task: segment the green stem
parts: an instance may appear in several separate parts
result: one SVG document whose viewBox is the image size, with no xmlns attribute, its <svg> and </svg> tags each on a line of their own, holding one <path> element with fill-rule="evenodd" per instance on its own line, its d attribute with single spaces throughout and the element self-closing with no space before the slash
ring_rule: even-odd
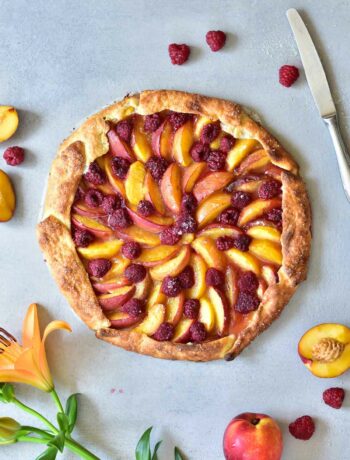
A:
<svg viewBox="0 0 350 460">
<path fill-rule="evenodd" d="M 22 435 L 24 436 L 19 436 L 17 439 L 18 442 L 28 442 L 42 444 L 47 444 L 47 440 L 40 438 L 28 436 Z"/>
<path fill-rule="evenodd" d="M 47 419 L 45 417 L 35 410 L 26 405 L 20 401 L 16 398 L 14 398 L 12 402 L 18 407 L 28 413 L 37 418 L 49 428 L 55 434 L 59 433 L 58 432 L 57 428 Z"/>
<path fill-rule="evenodd" d="M 64 413 L 64 410 L 59 397 L 54 388 L 53 390 L 51 390 L 50 394 L 52 397 L 59 411 L 60 412 Z"/>
<path fill-rule="evenodd" d="M 66 439 L 65 444 L 67 448 L 84 459 L 89 460 L 100 460 L 100 458 L 96 456 L 84 447 L 82 446 L 77 442 L 72 439 Z"/>
<path fill-rule="evenodd" d="M 45 431 L 35 427 L 24 425 L 26 426 L 21 426 L 21 431 L 27 431 L 29 435 L 29 433 L 35 433 L 39 435 L 44 439 L 48 440 L 48 441 L 52 439 L 52 435 L 51 435 Z"/>
</svg>

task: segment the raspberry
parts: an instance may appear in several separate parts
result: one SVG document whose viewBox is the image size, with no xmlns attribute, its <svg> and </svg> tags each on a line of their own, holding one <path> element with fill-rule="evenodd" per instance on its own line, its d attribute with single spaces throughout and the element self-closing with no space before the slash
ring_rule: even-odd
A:
<svg viewBox="0 0 350 460">
<path fill-rule="evenodd" d="M 174 229 L 177 234 L 181 236 L 182 235 L 186 233 L 193 233 L 197 231 L 197 229 L 198 225 L 196 220 L 192 215 L 188 214 L 182 214 L 177 220 L 174 226 Z"/>
<path fill-rule="evenodd" d="M 227 135 L 223 136 L 220 142 L 220 150 L 224 152 L 224 153 L 228 153 L 231 149 L 235 143 L 235 138 L 234 140 L 233 136 L 226 134 Z"/>
<path fill-rule="evenodd" d="M 112 165 L 111 163 L 113 173 L 119 178 L 123 180 L 124 179 L 126 178 L 130 165 L 130 162 L 126 159 L 121 157 L 115 156 L 112 160 Z"/>
<path fill-rule="evenodd" d="M 280 84 L 286 87 L 290 87 L 297 80 L 299 76 L 299 71 L 297 67 L 288 65 L 283 65 L 279 70 L 279 80 Z"/>
<path fill-rule="evenodd" d="M 113 212 L 113 213 L 108 216 L 108 225 L 114 230 L 125 228 L 126 228 L 132 225 L 132 222 L 128 213 L 125 209 L 121 208 L 114 211 Z"/>
<path fill-rule="evenodd" d="M 266 216 L 268 219 L 269 220 L 276 223 L 281 223 L 282 221 L 282 209 L 280 208 L 273 208 L 267 212 Z"/>
<path fill-rule="evenodd" d="M 159 327 L 155 333 L 154 332 L 153 338 L 158 341 L 166 341 L 171 340 L 174 334 L 175 330 L 174 326 L 172 324 L 168 322 L 163 322 Z"/>
<path fill-rule="evenodd" d="M 246 271 L 241 274 L 238 281 L 238 288 L 243 292 L 254 292 L 258 289 L 259 283 L 258 279 L 254 273 L 250 271 Z"/>
<path fill-rule="evenodd" d="M 187 61 L 189 57 L 190 53 L 190 49 L 188 45 L 184 44 L 177 44 L 173 43 L 168 46 L 168 50 L 169 56 L 173 65 L 181 65 Z"/>
<path fill-rule="evenodd" d="M 333 408 L 337 409 L 341 408 L 343 402 L 345 397 L 345 393 L 344 389 L 338 387 L 334 387 L 328 389 L 323 392 L 323 399 L 325 403 L 326 404 Z"/>
<path fill-rule="evenodd" d="M 74 199 L 74 202 L 76 202 L 84 199 L 85 193 L 85 192 L 82 187 L 79 186 L 77 190 L 76 191 Z"/>
<path fill-rule="evenodd" d="M 102 278 L 110 269 L 112 266 L 112 262 L 108 259 L 102 258 L 98 258 L 96 259 L 90 260 L 87 267 L 89 274 L 93 276 L 98 278 Z"/>
<path fill-rule="evenodd" d="M 139 243 L 132 241 L 128 241 L 123 244 L 122 249 L 122 255 L 128 259 L 132 260 L 140 256 L 142 249 Z"/>
<path fill-rule="evenodd" d="M 94 240 L 95 239 L 94 237 L 89 231 L 85 230 L 75 229 L 73 233 L 73 239 L 75 244 L 79 247 L 86 247 L 90 245 Z"/>
<path fill-rule="evenodd" d="M 216 139 L 219 134 L 221 129 L 219 123 L 215 122 L 216 123 L 209 123 L 205 125 L 202 129 L 200 133 L 200 141 L 204 144 L 209 144 L 214 140 Z"/>
<path fill-rule="evenodd" d="M 129 117 L 129 119 L 123 120 L 117 123 L 115 127 L 115 130 L 118 136 L 123 140 L 129 144 L 133 128 L 132 121 Z"/>
<path fill-rule="evenodd" d="M 141 216 L 146 217 L 150 216 L 150 215 L 154 214 L 155 210 L 154 206 L 153 205 L 150 201 L 146 200 L 142 200 L 138 203 L 137 210 L 137 211 Z"/>
<path fill-rule="evenodd" d="M 119 193 L 115 195 L 112 195 L 112 194 L 104 196 L 102 203 L 102 207 L 104 211 L 108 214 L 112 214 L 115 211 L 121 208 L 124 201 L 121 195 Z"/>
<path fill-rule="evenodd" d="M 239 250 L 244 252 L 248 251 L 251 240 L 251 237 L 248 235 L 243 234 L 245 235 L 241 235 L 234 239 L 234 247 Z"/>
<path fill-rule="evenodd" d="M 198 162 L 207 161 L 210 151 L 210 149 L 208 145 L 200 142 L 195 142 L 191 148 L 190 153 L 194 161 Z"/>
<path fill-rule="evenodd" d="M 88 170 L 84 175 L 85 179 L 92 184 L 97 185 L 101 185 L 105 183 L 107 181 L 106 176 L 104 172 L 100 167 L 96 161 L 93 161 L 89 166 Z"/>
<path fill-rule="evenodd" d="M 251 196 L 249 193 L 241 191 L 234 191 L 232 194 L 231 199 L 231 203 L 234 208 L 238 209 L 242 209 L 249 204 L 252 200 Z"/>
<path fill-rule="evenodd" d="M 175 245 L 180 239 L 180 235 L 178 235 L 174 227 L 172 226 L 171 226 L 161 232 L 159 236 L 160 236 L 160 240 L 162 244 L 169 245 Z"/>
<path fill-rule="evenodd" d="M 239 211 L 233 208 L 228 208 L 220 214 L 217 219 L 219 223 L 226 225 L 236 225 L 238 220 L 239 215 Z"/>
<path fill-rule="evenodd" d="M 197 199 L 195 197 L 192 193 L 185 193 L 182 198 L 181 206 L 181 210 L 186 213 L 192 214 L 196 210 L 198 203 Z"/>
<path fill-rule="evenodd" d="M 206 273 L 205 279 L 208 286 L 218 287 L 222 287 L 223 286 L 225 281 L 224 276 L 222 272 L 214 268 L 209 268 Z"/>
<path fill-rule="evenodd" d="M 202 342 L 206 339 L 207 335 L 207 332 L 203 323 L 198 321 L 195 322 L 195 323 L 191 325 L 190 329 L 190 333 L 191 341 L 194 342 L 198 343 Z"/>
<path fill-rule="evenodd" d="M 157 130 L 161 124 L 162 122 L 160 115 L 161 114 L 156 113 L 154 114 L 148 115 L 145 117 L 144 126 L 144 131 L 149 132 L 153 132 Z"/>
<path fill-rule="evenodd" d="M 192 267 L 191 266 L 187 266 L 178 276 L 180 282 L 183 289 L 187 289 L 191 288 L 194 284 L 195 280 L 194 279 L 194 272 Z"/>
<path fill-rule="evenodd" d="M 207 161 L 208 165 L 208 166 L 211 171 L 217 171 L 225 169 L 226 163 L 226 154 L 223 152 L 219 150 L 213 150 L 209 153 Z"/>
<path fill-rule="evenodd" d="M 235 310 L 240 313 L 245 314 L 257 309 L 260 303 L 260 301 L 258 297 L 253 293 L 247 292 L 240 292 L 235 306 Z"/>
<path fill-rule="evenodd" d="M 181 283 L 178 277 L 167 276 L 162 280 L 161 290 L 166 296 L 171 297 L 175 297 L 181 292 L 182 288 Z"/>
<path fill-rule="evenodd" d="M 130 264 L 125 270 L 124 274 L 126 278 L 130 281 L 134 283 L 137 283 L 141 281 L 145 278 L 147 273 L 146 269 L 143 265 L 139 264 Z"/>
<path fill-rule="evenodd" d="M 264 199 L 270 199 L 280 194 L 281 190 L 281 185 L 278 181 L 274 180 L 270 180 L 261 184 L 258 190 L 258 194 L 259 198 Z"/>
<path fill-rule="evenodd" d="M 207 32 L 206 37 L 206 41 L 212 51 L 215 52 L 219 51 L 225 44 L 226 40 L 226 34 L 222 31 L 219 30 L 215 31 L 211 31 Z"/>
<path fill-rule="evenodd" d="M 172 112 L 169 115 L 169 121 L 174 131 L 176 131 L 182 126 L 190 119 L 190 115 L 186 113 Z"/>
<path fill-rule="evenodd" d="M 17 146 L 13 146 L 6 149 L 3 155 L 3 157 L 7 164 L 11 166 L 16 166 L 20 164 L 24 161 L 25 152 L 23 148 Z"/>
<path fill-rule="evenodd" d="M 85 201 L 88 206 L 93 207 L 97 207 L 101 206 L 104 197 L 103 193 L 98 190 L 93 189 L 89 189 L 85 195 Z"/>
<path fill-rule="evenodd" d="M 144 312 L 145 308 L 145 303 L 143 300 L 134 298 L 124 304 L 121 309 L 123 312 L 128 314 L 133 317 L 137 317 L 141 315 Z"/>
<path fill-rule="evenodd" d="M 234 238 L 227 236 L 221 236 L 223 237 L 219 237 L 216 241 L 216 245 L 217 249 L 221 251 L 225 251 L 233 247 L 234 245 Z"/>
<path fill-rule="evenodd" d="M 190 319 L 197 319 L 198 317 L 199 310 L 200 306 L 200 303 L 198 299 L 187 299 L 184 304 L 184 316 Z"/>
<path fill-rule="evenodd" d="M 169 165 L 169 162 L 164 158 L 159 157 L 155 156 L 153 156 L 146 162 L 145 166 L 149 171 L 151 175 L 156 181 L 160 181 Z"/>
<path fill-rule="evenodd" d="M 290 424 L 289 425 L 289 431 L 291 435 L 298 439 L 303 440 L 309 440 L 312 436 L 315 430 L 315 425 L 313 420 L 310 416 L 306 415 L 296 419 L 295 421 Z"/>
</svg>

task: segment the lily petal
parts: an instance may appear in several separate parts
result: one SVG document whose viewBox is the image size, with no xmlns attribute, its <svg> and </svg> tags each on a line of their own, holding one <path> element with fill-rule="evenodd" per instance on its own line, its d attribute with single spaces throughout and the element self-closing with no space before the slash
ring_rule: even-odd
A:
<svg viewBox="0 0 350 460">
<path fill-rule="evenodd" d="M 28 309 L 26 316 L 23 323 L 22 342 L 24 348 L 33 348 L 38 354 L 39 350 L 41 341 L 40 334 L 40 330 L 38 317 L 37 306 L 36 304 L 31 304 Z"/>
<path fill-rule="evenodd" d="M 22 383 L 34 386 L 43 391 L 50 391 L 51 388 L 47 386 L 46 382 L 42 380 L 38 380 L 36 375 L 30 371 L 24 370 L 18 370 L 6 369 L 4 370 L 0 369 L 0 382 Z"/>
</svg>

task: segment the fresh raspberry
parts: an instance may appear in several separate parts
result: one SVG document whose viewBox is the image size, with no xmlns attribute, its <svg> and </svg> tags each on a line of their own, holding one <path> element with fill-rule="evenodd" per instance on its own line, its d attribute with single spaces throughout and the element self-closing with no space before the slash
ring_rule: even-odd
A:
<svg viewBox="0 0 350 460">
<path fill-rule="evenodd" d="M 128 314 L 133 317 L 137 317 L 144 313 L 145 309 L 145 303 L 143 300 L 134 298 L 125 303 L 122 307 L 121 309 L 123 312 Z"/>
<path fill-rule="evenodd" d="M 195 197 L 192 193 L 185 193 L 182 198 L 181 206 L 181 210 L 185 213 L 193 214 L 197 207 L 198 203 L 197 199 Z"/>
<path fill-rule="evenodd" d="M 219 237 L 216 241 L 216 245 L 217 249 L 221 251 L 225 251 L 233 247 L 234 247 L 234 238 L 227 236 L 221 236 L 223 237 Z"/>
<path fill-rule="evenodd" d="M 248 292 L 240 292 L 238 296 L 238 298 L 235 307 L 234 307 L 237 312 L 244 314 L 246 314 L 257 309 L 260 303 L 260 299 L 258 298 L 256 294 Z"/>
<path fill-rule="evenodd" d="M 248 292 L 255 293 L 259 285 L 259 282 L 257 276 L 251 271 L 246 271 L 241 274 L 238 280 L 238 288 L 243 292 Z"/>
<path fill-rule="evenodd" d="M 174 131 L 176 131 L 182 126 L 189 120 L 191 116 L 188 114 L 187 113 L 171 112 L 169 115 L 169 121 Z"/>
<path fill-rule="evenodd" d="M 114 195 L 112 195 L 112 194 L 104 196 L 102 203 L 102 207 L 104 211 L 108 214 L 112 214 L 115 211 L 121 208 L 124 202 L 123 197 L 118 193 Z"/>
<path fill-rule="evenodd" d="M 169 163 L 165 158 L 154 156 L 153 156 L 146 162 L 145 166 L 149 171 L 151 175 L 156 181 L 160 181 L 169 165 Z"/>
<path fill-rule="evenodd" d="M 154 214 L 155 210 L 154 206 L 153 205 L 150 201 L 146 200 L 142 200 L 138 203 L 137 210 L 137 211 L 141 216 L 146 217 L 150 216 L 150 215 Z"/>
<path fill-rule="evenodd" d="M 192 267 L 191 266 L 187 266 L 178 276 L 179 280 L 183 289 L 187 289 L 191 288 L 194 284 L 195 280 L 194 279 L 194 271 Z"/>
<path fill-rule="evenodd" d="M 200 162 L 207 161 L 210 151 L 210 149 L 208 145 L 200 142 L 195 142 L 191 148 L 190 153 L 191 156 L 195 162 Z"/>
<path fill-rule="evenodd" d="M 167 276 L 162 280 L 161 290 L 166 296 L 171 297 L 175 297 L 181 292 L 182 288 L 181 282 L 180 281 L 178 277 Z"/>
<path fill-rule="evenodd" d="M 295 421 L 290 424 L 289 425 L 289 431 L 291 435 L 298 439 L 303 440 L 309 440 L 312 436 L 315 430 L 315 425 L 313 420 L 310 416 L 306 415 L 296 419 Z"/>
<path fill-rule="evenodd" d="M 274 208 L 270 210 L 269 210 L 266 215 L 267 219 L 278 224 L 282 222 L 282 209 L 280 208 Z"/>
<path fill-rule="evenodd" d="M 215 31 L 211 31 L 207 32 L 206 37 L 206 41 L 212 51 L 215 52 L 219 51 L 225 45 L 226 39 L 226 34 L 222 31 L 219 30 Z"/>
<path fill-rule="evenodd" d="M 177 244 L 181 237 L 177 233 L 176 228 L 172 226 L 170 227 L 169 227 L 164 230 L 159 234 L 161 243 L 167 245 L 172 245 L 170 246 Z"/>
<path fill-rule="evenodd" d="M 160 126 L 162 122 L 161 118 L 159 113 L 154 113 L 156 114 L 146 115 L 144 123 L 144 131 L 147 132 L 153 132 L 157 130 Z"/>
<path fill-rule="evenodd" d="M 147 273 L 146 269 L 143 265 L 139 264 L 131 264 L 125 269 L 124 274 L 126 278 L 130 281 L 134 283 L 137 283 L 141 281 L 145 278 Z"/>
<path fill-rule="evenodd" d="M 126 159 L 121 157 L 115 156 L 114 158 L 113 156 L 111 167 L 112 165 L 112 170 L 115 175 L 116 176 L 122 180 L 126 178 L 130 166 L 130 162 Z"/>
<path fill-rule="evenodd" d="M 223 152 L 219 150 L 213 150 L 209 153 L 207 161 L 208 165 L 208 166 L 211 171 L 219 171 L 225 169 L 226 163 L 226 157 L 227 155 Z"/>
<path fill-rule="evenodd" d="M 175 330 L 174 326 L 171 323 L 167 322 L 163 322 L 159 327 L 155 333 L 154 332 L 153 338 L 158 341 L 167 341 L 171 340 L 174 335 Z"/>
<path fill-rule="evenodd" d="M 240 191 L 234 191 L 232 194 L 231 199 L 231 203 L 233 207 L 240 210 L 242 209 L 249 204 L 252 200 L 252 198 L 250 194 L 246 192 Z"/>
<path fill-rule="evenodd" d="M 132 225 L 132 222 L 128 213 L 124 208 L 123 208 L 113 211 L 113 213 L 108 216 L 108 225 L 114 230 L 126 228 Z"/>
<path fill-rule="evenodd" d="M 112 262 L 108 259 L 102 258 L 98 258 L 96 259 L 90 260 L 88 263 L 87 269 L 89 274 L 93 276 L 98 278 L 102 278 L 110 269 L 112 266 Z"/>
<path fill-rule="evenodd" d="M 3 155 L 3 157 L 7 164 L 11 166 L 16 166 L 20 164 L 24 161 L 25 153 L 24 149 L 20 147 L 16 146 L 14 146 L 6 149 Z"/>
<path fill-rule="evenodd" d="M 98 190 L 94 189 L 89 189 L 85 195 L 85 201 L 88 206 L 93 207 L 98 207 L 102 204 L 104 196 L 102 192 Z"/>
<path fill-rule="evenodd" d="M 123 256 L 130 260 L 137 259 L 140 255 L 142 250 L 141 246 L 138 242 L 132 241 L 128 241 L 123 244 L 122 248 L 122 252 Z"/>
<path fill-rule="evenodd" d="M 281 185 L 278 181 L 274 180 L 270 180 L 261 184 L 258 190 L 258 194 L 259 198 L 264 199 L 270 199 L 280 194 L 281 190 Z"/>
<path fill-rule="evenodd" d="M 89 246 L 94 240 L 95 238 L 89 231 L 85 230 L 75 229 L 73 233 L 73 239 L 76 246 L 81 247 L 85 247 Z"/>
<path fill-rule="evenodd" d="M 288 65 L 283 65 L 279 70 L 279 80 L 280 84 L 286 87 L 290 87 L 297 80 L 299 76 L 299 71 L 297 67 Z"/>
<path fill-rule="evenodd" d="M 217 122 L 213 123 L 209 123 L 203 126 L 203 127 L 200 133 L 200 141 L 204 144 L 209 144 L 214 140 L 216 139 L 219 134 L 221 129 L 219 124 L 220 123 Z"/>
<path fill-rule="evenodd" d="M 239 211 L 233 208 L 227 208 L 226 210 L 221 213 L 218 217 L 218 222 L 224 225 L 236 225 L 238 220 L 239 215 Z"/>
<path fill-rule="evenodd" d="M 130 117 L 129 119 L 123 120 L 118 122 L 115 127 L 115 130 L 118 136 L 123 140 L 128 143 L 130 142 L 133 126 L 132 120 Z"/>
<path fill-rule="evenodd" d="M 100 167 L 96 161 L 93 161 L 89 166 L 88 171 L 84 174 L 84 178 L 89 182 L 92 184 L 96 185 L 100 185 L 104 184 L 107 180 L 105 173 Z"/>
<path fill-rule="evenodd" d="M 220 150 L 224 152 L 224 153 L 228 153 L 231 150 L 235 143 L 235 138 L 232 136 L 228 134 L 224 135 L 226 136 L 223 136 L 220 142 Z"/>
<path fill-rule="evenodd" d="M 198 321 L 195 322 L 195 323 L 191 325 L 190 329 L 190 333 L 191 341 L 197 343 L 203 342 L 206 338 L 207 336 L 207 332 L 205 327 L 203 323 Z"/>
<path fill-rule="evenodd" d="M 175 232 L 180 236 L 186 233 L 193 233 L 197 231 L 198 225 L 196 220 L 192 215 L 188 214 L 183 214 L 181 215 L 180 215 L 176 222 L 174 226 Z"/>
<path fill-rule="evenodd" d="M 345 392 L 343 388 L 335 387 L 327 389 L 323 393 L 323 399 L 325 403 L 326 404 L 333 408 L 337 409 L 341 408 L 343 402 L 345 397 Z"/>
<path fill-rule="evenodd" d="M 224 285 L 225 280 L 224 275 L 220 270 L 213 268 L 209 268 L 207 269 L 205 278 L 207 286 L 220 287 Z"/>
<path fill-rule="evenodd" d="M 249 235 L 243 234 L 245 235 L 241 235 L 234 239 L 234 247 L 239 250 L 244 252 L 248 251 L 251 240 L 251 238 Z"/>
<path fill-rule="evenodd" d="M 199 313 L 200 303 L 198 299 L 187 299 L 184 303 L 184 316 L 190 319 L 197 319 Z"/>
<path fill-rule="evenodd" d="M 185 63 L 188 59 L 190 54 L 190 49 L 188 45 L 184 44 L 177 44 L 173 43 L 168 46 L 168 50 L 169 56 L 173 65 L 181 65 Z"/>
</svg>

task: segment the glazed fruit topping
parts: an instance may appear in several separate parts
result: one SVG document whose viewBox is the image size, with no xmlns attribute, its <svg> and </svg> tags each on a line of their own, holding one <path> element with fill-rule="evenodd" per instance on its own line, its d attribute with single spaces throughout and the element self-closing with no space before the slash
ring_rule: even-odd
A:
<svg viewBox="0 0 350 460">
<path fill-rule="evenodd" d="M 315 430 L 315 425 L 313 420 L 310 416 L 306 415 L 296 419 L 296 420 L 289 425 L 289 431 L 291 435 L 298 439 L 303 440 L 309 440 L 312 436 Z"/>
<path fill-rule="evenodd" d="M 226 134 L 228 135 L 223 136 L 220 142 L 220 149 L 222 152 L 227 153 L 231 150 L 235 143 L 235 140 L 233 136 Z"/>
<path fill-rule="evenodd" d="M 165 158 L 161 158 L 156 156 L 152 156 L 146 163 L 145 165 L 146 167 L 149 171 L 151 175 L 156 181 L 160 181 L 168 167 L 169 163 L 168 162 Z"/>
<path fill-rule="evenodd" d="M 120 157 L 117 156 L 112 159 L 112 170 L 115 175 L 116 176 L 120 179 L 125 179 L 127 175 L 128 171 L 130 167 L 130 163 L 127 159 Z"/>
<path fill-rule="evenodd" d="M 215 122 L 216 123 L 209 123 L 204 126 L 201 131 L 200 136 L 200 141 L 204 144 L 209 144 L 217 138 L 220 132 L 220 127 L 219 123 Z"/>
<path fill-rule="evenodd" d="M 325 403 L 331 407 L 336 409 L 340 409 L 343 403 L 345 396 L 345 392 L 343 388 L 335 387 L 327 389 L 323 393 L 323 399 Z"/>
<path fill-rule="evenodd" d="M 112 214 L 115 211 L 121 208 L 124 203 L 124 201 L 122 197 L 119 193 L 114 194 L 116 195 L 107 195 L 103 197 L 102 203 L 102 207 L 104 211 L 108 214 Z"/>
<path fill-rule="evenodd" d="M 99 258 L 91 260 L 88 263 L 88 272 L 93 276 L 98 278 L 102 278 L 110 269 L 112 265 L 112 262 L 108 259 L 102 258 Z"/>
<path fill-rule="evenodd" d="M 147 132 L 153 132 L 157 130 L 160 126 L 162 122 L 160 115 L 157 113 L 155 114 L 153 114 L 145 116 L 144 126 L 144 130 Z"/>
<path fill-rule="evenodd" d="M 162 282 L 161 289 L 162 292 L 169 297 L 175 297 L 182 291 L 182 287 L 180 279 L 177 277 L 170 276 L 166 276 L 163 280 Z"/>
<path fill-rule="evenodd" d="M 113 211 L 108 217 L 108 225 L 114 230 L 116 230 L 126 228 L 132 225 L 132 222 L 128 213 L 124 208 L 122 208 L 115 211 Z"/>
<path fill-rule="evenodd" d="M 225 169 L 226 161 L 226 154 L 223 152 L 219 150 L 211 150 L 209 154 L 207 160 L 208 166 L 211 171 L 218 171 L 223 170 Z"/>
<path fill-rule="evenodd" d="M 235 239 L 229 236 L 220 236 L 216 241 L 216 245 L 217 249 L 221 251 L 225 251 L 233 247 L 234 247 L 234 245 Z"/>
<path fill-rule="evenodd" d="M 190 154 L 194 161 L 198 162 L 207 161 L 210 151 L 210 146 L 201 142 L 196 142 L 196 144 L 195 142 L 191 148 L 190 153 Z"/>
<path fill-rule="evenodd" d="M 153 336 L 154 339 L 158 341 L 168 341 L 172 339 L 174 335 L 174 331 L 175 331 L 173 324 L 172 324 L 168 322 L 163 322 L 159 327 Z"/>
<path fill-rule="evenodd" d="M 128 314 L 133 317 L 138 317 L 142 314 L 144 313 L 145 307 L 145 303 L 143 300 L 134 298 L 125 303 L 122 307 L 123 312 Z"/>
<path fill-rule="evenodd" d="M 184 304 L 184 316 L 190 319 L 197 319 L 199 313 L 200 303 L 198 299 L 187 299 Z"/>
<path fill-rule="evenodd" d="M 155 209 L 153 205 L 150 201 L 146 200 L 141 200 L 138 205 L 137 208 L 137 212 L 144 217 L 146 217 L 150 216 L 155 213 Z"/>
<path fill-rule="evenodd" d="M 246 206 L 252 201 L 252 197 L 251 196 L 248 192 L 238 191 L 234 191 L 231 196 L 231 203 L 233 207 L 240 210 L 244 208 Z"/>
<path fill-rule="evenodd" d="M 281 190 L 281 185 L 278 181 L 274 180 L 269 180 L 269 181 L 262 183 L 258 190 L 258 194 L 259 198 L 266 199 L 270 199 L 280 194 Z"/>
<path fill-rule="evenodd" d="M 147 273 L 146 269 L 143 265 L 139 264 L 130 264 L 125 270 L 124 274 L 126 278 L 130 281 L 134 283 L 136 283 L 140 282 L 146 277 Z"/>
<path fill-rule="evenodd" d="M 185 193 L 182 198 L 181 206 L 181 210 L 186 214 L 186 213 L 190 213 L 190 214 L 194 213 L 197 207 L 198 203 L 198 202 L 193 193 Z"/>
<path fill-rule="evenodd" d="M 89 166 L 88 170 L 85 174 L 84 176 L 87 181 L 94 185 L 100 185 L 104 184 L 107 180 L 105 172 L 103 171 L 96 161 L 93 161 Z"/>
<path fill-rule="evenodd" d="M 102 204 L 104 196 L 103 193 L 98 190 L 94 189 L 89 189 L 86 193 L 84 198 L 87 205 L 91 207 L 100 207 Z"/>
<path fill-rule="evenodd" d="M 270 210 L 269 210 L 266 215 L 268 219 L 269 220 L 273 222 L 278 224 L 282 222 L 282 209 L 280 208 L 274 208 Z"/>
<path fill-rule="evenodd" d="M 238 296 L 237 302 L 235 306 L 235 310 L 240 313 L 244 314 L 248 313 L 257 309 L 260 303 L 260 301 L 258 297 L 254 293 L 248 292 L 240 292 Z"/>
<path fill-rule="evenodd" d="M 128 241 L 123 244 L 122 249 L 122 253 L 127 259 L 132 260 L 133 260 L 139 257 L 141 253 L 142 249 L 141 245 L 138 243 L 134 241 Z"/>
<path fill-rule="evenodd" d="M 234 225 L 236 225 L 238 220 L 239 215 L 239 211 L 233 208 L 228 208 L 219 215 L 218 220 L 221 224 Z"/>
<path fill-rule="evenodd" d="M 243 292 L 250 292 L 252 293 L 257 291 L 259 285 L 259 281 L 257 277 L 254 273 L 250 271 L 242 272 L 238 280 L 238 288 Z"/>
<path fill-rule="evenodd" d="M 195 280 L 194 279 L 194 272 L 192 267 L 191 266 L 187 266 L 178 276 L 179 279 L 182 287 L 183 289 L 187 289 L 191 288 L 194 284 Z"/>
<path fill-rule="evenodd" d="M 212 51 L 215 52 L 219 51 L 225 45 L 226 39 L 226 34 L 222 31 L 219 30 L 215 31 L 211 31 L 207 32 L 206 37 L 206 41 Z"/>
<path fill-rule="evenodd" d="M 169 45 L 168 50 L 169 56 L 173 65 L 181 65 L 185 63 L 188 59 L 190 54 L 190 49 L 188 45 L 184 44 L 176 44 L 174 43 Z"/>
<path fill-rule="evenodd" d="M 86 230 L 74 229 L 73 236 L 74 243 L 79 247 L 83 247 L 83 248 L 88 246 L 93 242 L 95 238 L 94 237 L 90 232 Z"/>
<path fill-rule="evenodd" d="M 197 231 L 197 229 L 198 225 L 196 220 L 195 217 L 190 214 L 182 214 L 178 219 L 175 224 L 175 230 L 178 235 L 182 235 L 186 233 L 193 233 Z"/>
<path fill-rule="evenodd" d="M 205 326 L 202 322 L 196 321 L 195 323 L 191 325 L 190 329 L 190 333 L 191 341 L 196 343 L 200 343 L 204 341 L 207 337 L 207 332 Z"/>
<path fill-rule="evenodd" d="M 176 131 L 181 127 L 190 119 L 190 115 L 185 113 L 181 113 L 173 112 L 169 114 L 169 121 L 174 131 Z"/>
<path fill-rule="evenodd" d="M 223 274 L 220 270 L 213 268 L 209 268 L 206 273 L 205 279 L 206 283 L 208 286 L 219 287 L 223 287 L 225 282 L 225 279 Z"/>
<path fill-rule="evenodd" d="M 159 236 L 160 236 L 160 240 L 162 244 L 166 245 L 170 245 L 172 246 L 178 243 L 181 237 L 174 226 L 171 226 L 162 231 Z"/>
<path fill-rule="evenodd" d="M 131 137 L 133 127 L 131 118 L 120 121 L 116 124 L 115 129 L 116 132 L 119 137 L 126 142 L 129 142 Z"/>
<path fill-rule="evenodd" d="M 251 238 L 249 235 L 243 234 L 234 239 L 234 244 L 233 246 L 237 249 L 243 252 L 244 252 L 248 251 L 250 243 L 251 243 Z"/>
<path fill-rule="evenodd" d="M 20 164 L 24 161 L 25 153 L 24 149 L 20 147 L 16 146 L 12 146 L 14 147 L 8 147 L 5 151 L 3 155 L 3 157 L 7 164 L 11 166 L 16 166 Z"/>
</svg>

